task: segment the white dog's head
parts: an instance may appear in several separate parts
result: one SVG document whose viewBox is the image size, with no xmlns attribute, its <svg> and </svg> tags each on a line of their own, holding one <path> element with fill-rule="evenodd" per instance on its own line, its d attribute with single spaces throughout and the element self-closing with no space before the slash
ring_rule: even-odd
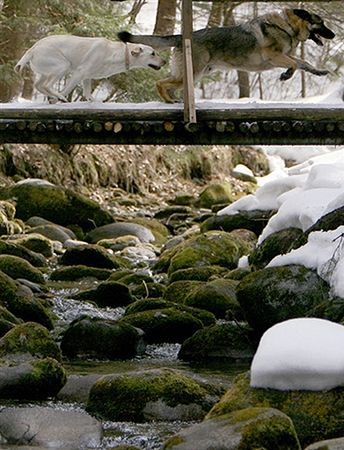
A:
<svg viewBox="0 0 344 450">
<path fill-rule="evenodd" d="M 132 44 L 128 43 L 130 54 L 131 55 L 130 62 L 131 67 L 149 67 L 158 70 L 164 65 L 166 64 L 166 61 L 160 57 L 152 47 L 146 45 L 140 44 Z"/>
</svg>

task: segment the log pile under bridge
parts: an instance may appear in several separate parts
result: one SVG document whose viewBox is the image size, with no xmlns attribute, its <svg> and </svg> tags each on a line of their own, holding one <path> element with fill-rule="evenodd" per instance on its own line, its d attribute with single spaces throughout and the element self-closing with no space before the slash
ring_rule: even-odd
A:
<svg viewBox="0 0 344 450">
<path fill-rule="evenodd" d="M 202 107 L 197 110 L 197 123 L 185 123 L 182 106 L 158 107 L 140 107 L 136 104 L 122 106 L 118 104 L 97 107 L 84 105 L 57 105 L 27 106 L 23 107 L 3 104 L 0 110 L 0 143 L 40 143 L 63 144 L 115 144 L 186 145 L 190 144 L 205 145 L 238 144 L 277 144 L 281 145 L 302 144 L 337 145 L 344 144 L 344 106 L 322 106 L 280 105 L 238 106 L 232 105 L 225 108 L 216 105 L 212 108 Z"/>
</svg>

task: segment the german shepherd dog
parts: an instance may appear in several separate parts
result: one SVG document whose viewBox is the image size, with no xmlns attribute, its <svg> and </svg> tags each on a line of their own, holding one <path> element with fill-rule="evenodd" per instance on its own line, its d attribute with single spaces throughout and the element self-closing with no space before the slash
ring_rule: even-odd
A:
<svg viewBox="0 0 344 450">
<path fill-rule="evenodd" d="M 260 72 L 279 67 L 288 69 L 279 76 L 282 81 L 290 79 L 298 68 L 318 76 L 324 76 L 330 71 L 317 69 L 309 63 L 293 56 L 294 51 L 299 43 L 311 39 L 318 45 L 323 45 L 321 38 L 333 39 L 335 35 L 330 29 L 326 27 L 321 17 L 302 9 L 292 9 L 284 8 L 280 14 L 275 12 L 261 16 L 245 23 L 230 27 L 210 28 L 203 29 L 193 32 L 192 42 L 194 80 L 198 81 L 202 76 L 218 69 L 236 69 L 251 72 Z M 165 102 L 170 103 L 175 101 L 173 95 L 175 90 L 183 87 L 183 80 L 182 35 L 157 36 L 153 35 L 133 35 L 126 31 L 118 32 L 118 38 L 124 42 L 139 43 L 149 45 L 156 49 L 164 49 L 175 46 L 172 56 L 170 77 L 157 81 L 157 89 L 160 96 Z"/>
</svg>

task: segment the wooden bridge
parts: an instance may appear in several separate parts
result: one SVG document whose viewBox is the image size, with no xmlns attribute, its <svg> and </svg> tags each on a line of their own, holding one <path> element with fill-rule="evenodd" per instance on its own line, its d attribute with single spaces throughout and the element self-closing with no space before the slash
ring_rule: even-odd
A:
<svg viewBox="0 0 344 450">
<path fill-rule="evenodd" d="M 333 105 L 291 103 L 281 104 L 270 104 L 234 103 L 226 105 L 207 102 L 196 107 L 197 115 L 197 123 L 185 122 L 183 105 L 176 106 L 161 104 L 91 104 L 83 103 L 27 106 L 23 107 L 12 104 L 0 104 L 0 143 L 40 143 L 85 144 L 198 144 L 203 145 L 220 144 L 316 144 L 337 145 L 344 144 L 344 102 Z"/>
<path fill-rule="evenodd" d="M 279 104 L 230 103 L 226 105 L 201 103 L 196 105 L 194 94 L 192 59 L 192 2 L 198 0 L 182 0 L 182 18 L 184 85 L 183 105 L 147 104 L 114 104 L 94 105 L 85 103 L 68 105 L 61 104 L 53 105 L 20 106 L 11 104 L 0 104 L 0 143 L 47 143 L 70 144 L 185 144 L 209 145 L 214 144 L 281 144 L 316 144 L 337 145 L 344 144 L 344 98 L 340 98 L 336 105 L 291 103 Z"/>
</svg>

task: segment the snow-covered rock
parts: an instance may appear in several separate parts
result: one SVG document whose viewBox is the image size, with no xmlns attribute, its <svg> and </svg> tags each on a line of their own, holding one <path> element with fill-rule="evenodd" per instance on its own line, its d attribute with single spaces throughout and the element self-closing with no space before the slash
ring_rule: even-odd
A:
<svg viewBox="0 0 344 450">
<path fill-rule="evenodd" d="M 275 325 L 266 331 L 262 337 L 251 365 L 251 386 L 257 388 L 269 388 L 281 390 L 328 390 L 344 384 L 344 326 L 323 319 L 309 318 L 299 318 L 285 321 Z"/>
</svg>

